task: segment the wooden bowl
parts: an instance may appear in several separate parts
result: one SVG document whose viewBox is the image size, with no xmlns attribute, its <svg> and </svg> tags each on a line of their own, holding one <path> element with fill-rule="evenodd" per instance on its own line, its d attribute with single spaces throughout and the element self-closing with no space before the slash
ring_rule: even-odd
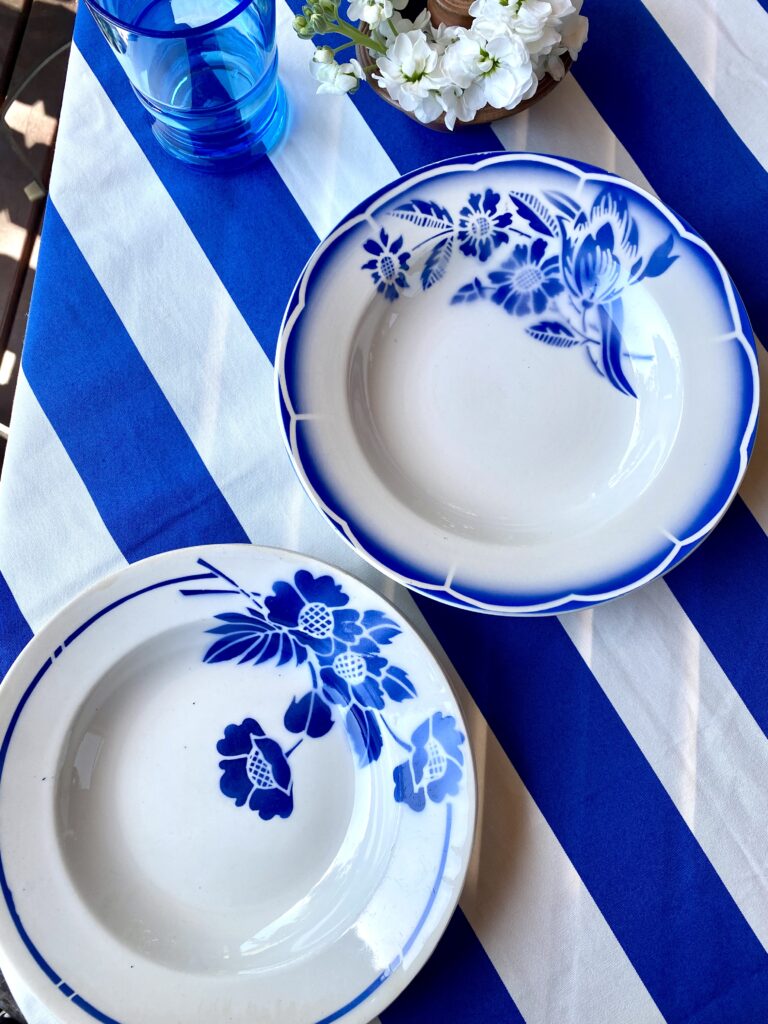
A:
<svg viewBox="0 0 768 1024">
<path fill-rule="evenodd" d="M 495 108 L 488 105 L 479 110 L 471 122 L 456 121 L 455 129 L 464 129 L 486 124 L 517 114 L 528 109 L 551 92 L 562 80 L 556 80 L 547 74 L 540 81 L 537 89 L 533 96 L 523 101 L 511 110 Z M 466 12 L 467 6 L 465 0 L 429 0 L 428 6 L 434 23 L 439 12 L 441 23 L 468 27 L 472 20 Z M 377 95 L 385 102 L 394 107 L 413 120 L 423 124 L 413 113 L 405 110 L 380 86 L 370 73 L 366 72 L 366 80 Z M 371 63 L 373 55 L 358 44 L 355 55 L 364 69 Z M 430 129 L 445 132 L 450 131 L 445 125 L 445 116 L 442 115 L 437 119 L 424 125 Z M 570 55 L 566 54 L 562 58 L 566 75 L 570 69 L 572 62 Z M 359 27 L 361 31 L 367 34 L 367 25 L 361 23 Z"/>
</svg>

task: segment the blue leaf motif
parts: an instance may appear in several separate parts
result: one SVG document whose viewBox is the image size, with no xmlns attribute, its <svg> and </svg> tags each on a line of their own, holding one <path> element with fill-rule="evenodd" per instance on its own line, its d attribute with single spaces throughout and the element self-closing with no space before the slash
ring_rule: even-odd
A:
<svg viewBox="0 0 768 1024">
<path fill-rule="evenodd" d="M 424 290 L 429 289 L 443 277 L 453 252 L 454 239 L 451 234 L 438 241 L 432 249 L 421 274 L 421 283 Z"/>
<path fill-rule="evenodd" d="M 389 215 L 409 222 L 418 227 L 424 227 L 434 229 L 442 229 L 453 225 L 453 218 L 447 209 L 434 202 L 415 198 L 389 212 Z"/>
<path fill-rule="evenodd" d="M 583 343 L 566 324 L 556 321 L 540 321 L 526 328 L 527 333 L 535 339 L 552 346 L 565 348 L 575 346 Z"/>
<path fill-rule="evenodd" d="M 474 278 L 473 281 L 461 287 L 454 295 L 451 299 L 451 304 L 471 303 L 483 297 L 485 289 L 479 278 Z"/>
<path fill-rule="evenodd" d="M 510 197 L 518 213 L 530 226 L 533 231 L 541 235 L 552 237 L 557 233 L 557 222 L 555 218 L 542 200 L 531 193 L 517 193 L 511 192 Z"/>
<path fill-rule="evenodd" d="M 389 644 L 401 631 L 395 622 L 379 611 L 369 610 L 364 613 L 361 624 L 363 628 L 374 641 L 380 645 Z"/>
<path fill-rule="evenodd" d="M 279 663 L 284 664 L 294 656 L 294 646 L 289 636 L 278 632 L 273 624 L 267 621 L 263 615 L 250 607 L 246 613 L 226 613 L 216 617 L 224 623 L 207 631 L 220 637 L 206 650 L 203 660 L 207 663 L 214 663 L 236 660 L 241 664 L 248 662 L 259 664 L 279 655 Z"/>
<path fill-rule="evenodd" d="M 650 256 L 642 271 L 636 279 L 638 281 L 646 277 L 657 277 L 662 275 L 672 264 L 677 259 L 677 255 L 670 255 L 674 242 L 674 238 L 671 233 L 653 252 Z"/>
<path fill-rule="evenodd" d="M 376 715 L 373 711 L 365 709 L 354 703 L 348 710 L 345 720 L 346 728 L 359 759 L 361 765 L 365 765 L 379 758 L 382 747 L 382 738 Z"/>
<path fill-rule="evenodd" d="M 388 666 L 382 680 L 382 684 L 387 695 L 391 699 L 398 702 L 415 697 L 417 690 L 405 671 L 395 666 Z"/>
<path fill-rule="evenodd" d="M 566 194 L 556 190 L 545 190 L 544 194 L 551 204 L 567 218 L 571 220 L 575 219 L 582 211 L 578 203 Z"/>
<path fill-rule="evenodd" d="M 622 366 L 622 341 L 621 324 L 623 317 L 623 309 L 620 301 L 615 301 L 607 308 L 601 305 L 598 310 L 601 331 L 602 359 L 602 366 L 606 376 L 619 391 L 632 397 L 638 397 L 625 375 Z"/>
<path fill-rule="evenodd" d="M 333 719 L 331 710 L 316 691 L 310 691 L 298 700 L 294 698 L 284 716 L 284 724 L 289 731 L 297 734 L 304 733 L 311 738 L 319 738 L 329 732 L 333 725 Z"/>
</svg>

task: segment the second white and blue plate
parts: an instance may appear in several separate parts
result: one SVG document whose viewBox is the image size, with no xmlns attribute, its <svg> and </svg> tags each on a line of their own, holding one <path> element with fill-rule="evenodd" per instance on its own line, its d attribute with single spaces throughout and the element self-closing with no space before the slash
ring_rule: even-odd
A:
<svg viewBox="0 0 768 1024">
<path fill-rule="evenodd" d="M 357 206 L 318 248 L 302 273 L 286 312 L 276 361 L 279 408 L 288 450 L 304 486 L 325 515 L 362 557 L 407 586 L 452 604 L 491 612 L 528 615 L 555 613 L 597 604 L 630 591 L 673 567 L 707 535 L 734 497 L 748 460 L 757 421 L 758 383 L 753 336 L 734 285 L 707 244 L 659 200 L 612 174 L 560 158 L 498 152 L 458 158 L 410 173 Z"/>
<path fill-rule="evenodd" d="M 300 555 L 243 545 L 219 545 L 169 552 L 129 566 L 80 595 L 34 637 L 0 686 L 0 951 L 3 968 L 35 1002 L 27 1015 L 72 1024 L 180 1024 L 199 1020 L 235 1024 L 365 1024 L 391 1002 L 426 961 L 454 910 L 468 866 L 475 822 L 475 782 L 466 726 L 442 670 L 409 624 L 374 592 L 340 571 Z"/>
</svg>

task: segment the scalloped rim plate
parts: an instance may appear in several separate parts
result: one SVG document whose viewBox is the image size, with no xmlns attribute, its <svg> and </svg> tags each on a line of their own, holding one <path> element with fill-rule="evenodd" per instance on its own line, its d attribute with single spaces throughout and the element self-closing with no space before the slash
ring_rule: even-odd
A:
<svg viewBox="0 0 768 1024">
<path fill-rule="evenodd" d="M 315 504 L 357 553 L 398 582 L 446 603 L 480 611 L 518 615 L 552 614 L 595 605 L 629 592 L 676 566 L 714 527 L 736 494 L 755 438 L 759 392 L 754 340 L 745 312 L 731 280 L 710 248 L 684 221 L 644 190 L 608 172 L 566 159 L 534 154 L 495 153 L 454 158 L 409 173 L 364 201 L 317 247 L 297 282 L 283 319 L 276 359 L 277 404 L 286 444 L 299 478 Z"/>
</svg>

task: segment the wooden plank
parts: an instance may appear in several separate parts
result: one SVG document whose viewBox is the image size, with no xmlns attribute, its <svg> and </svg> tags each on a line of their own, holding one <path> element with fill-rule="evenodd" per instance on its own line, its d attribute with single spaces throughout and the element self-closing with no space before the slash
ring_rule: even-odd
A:
<svg viewBox="0 0 768 1024">
<path fill-rule="evenodd" d="M 10 423 L 12 402 L 19 370 L 37 261 L 40 239 L 39 234 L 34 238 L 31 253 L 23 280 L 15 316 L 10 331 L 6 348 L 0 357 L 0 425 L 7 429 Z"/>
<path fill-rule="evenodd" d="M 27 17 L 33 0 L 0 0 L 0 104 L 5 99 L 15 64 Z"/>
<path fill-rule="evenodd" d="M 30 199 L 27 189 L 36 181 L 47 184 L 62 95 L 67 56 L 63 53 L 25 83 L 46 58 L 71 39 L 74 20 L 74 0 L 34 0 L 28 13 L 9 86 L 9 96 L 19 93 L 6 115 L 7 130 L 0 131 L 0 355 L 7 344 L 26 273 L 26 266 L 41 219 L 42 205 L 39 199 Z M 0 0 L 0 5 L 7 2 L 20 3 L 25 0 Z"/>
</svg>

